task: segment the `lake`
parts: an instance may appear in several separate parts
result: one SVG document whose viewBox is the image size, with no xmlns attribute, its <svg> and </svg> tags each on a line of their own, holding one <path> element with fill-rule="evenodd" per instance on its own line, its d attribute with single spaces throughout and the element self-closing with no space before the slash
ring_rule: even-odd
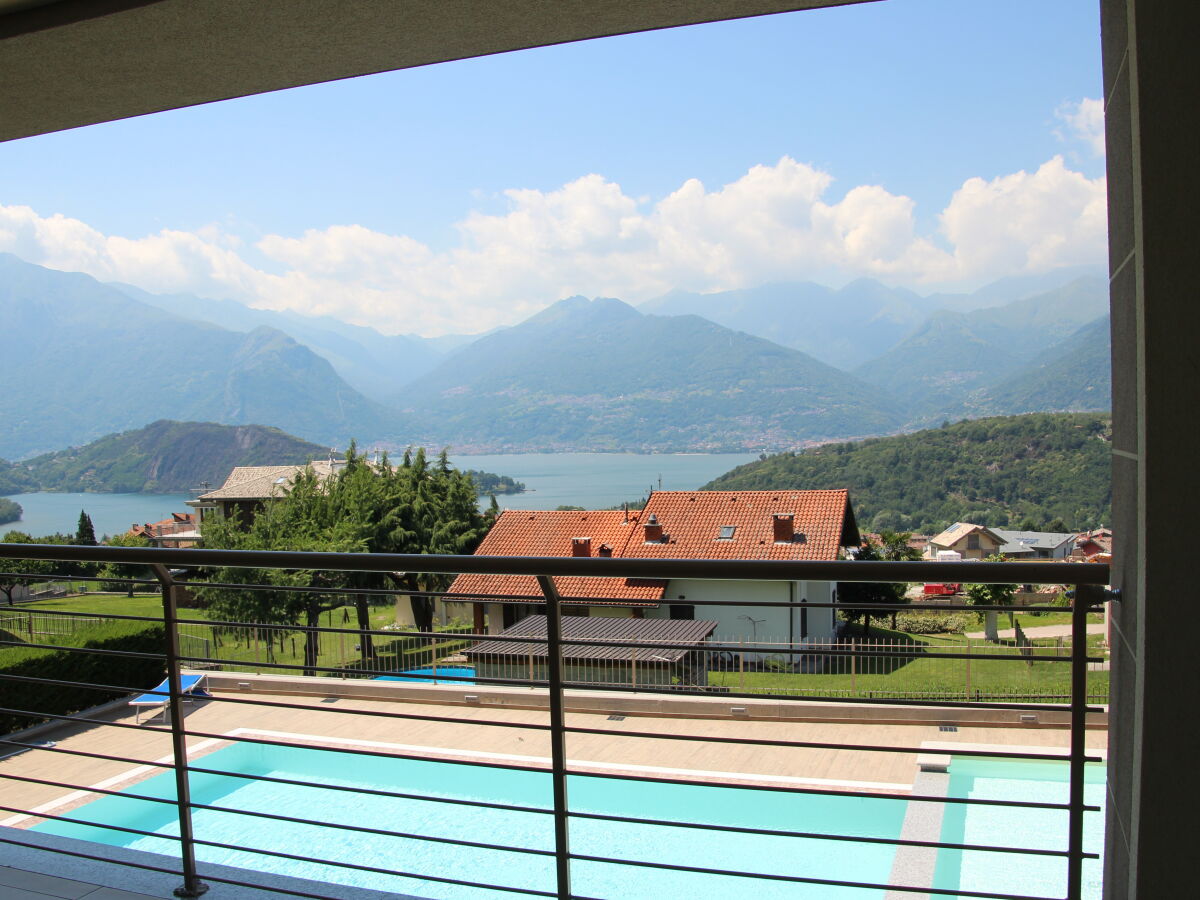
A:
<svg viewBox="0 0 1200 900">
<path fill-rule="evenodd" d="M 9 496 L 12 500 L 23 507 L 22 520 L 0 525 L 0 536 L 9 530 L 18 530 L 37 536 L 61 532 L 73 535 L 76 531 L 80 510 L 86 511 L 91 518 L 97 537 L 127 532 L 134 523 L 142 524 L 166 519 L 172 512 L 189 512 L 190 508 L 184 505 L 184 501 L 193 498 L 193 494 L 79 493 L 32 493 Z"/>
<path fill-rule="evenodd" d="M 669 490 L 692 490 L 737 466 L 758 458 L 753 454 L 647 454 L 563 453 L 555 454 L 507 454 L 451 457 L 454 465 L 462 469 L 476 469 L 509 476 L 527 486 L 526 493 L 497 496 L 501 508 L 541 510 L 567 505 L 601 509 L 644 497 L 651 488 Z M 32 493 L 10 496 L 25 509 L 22 520 L 0 526 L 0 535 L 13 528 L 38 536 L 58 532 L 74 534 L 81 508 L 89 512 L 97 535 L 127 532 L 133 523 L 157 522 L 173 513 L 190 511 L 184 503 L 191 494 Z"/>
</svg>

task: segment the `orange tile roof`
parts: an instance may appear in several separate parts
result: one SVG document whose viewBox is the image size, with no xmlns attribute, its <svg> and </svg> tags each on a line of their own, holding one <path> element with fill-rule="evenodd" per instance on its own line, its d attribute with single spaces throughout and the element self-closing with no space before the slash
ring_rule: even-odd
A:
<svg viewBox="0 0 1200 900">
<path fill-rule="evenodd" d="M 835 560 L 842 545 L 855 545 L 860 541 L 846 489 L 814 491 L 721 491 L 653 492 L 644 511 L 627 515 L 620 511 L 503 511 L 475 555 L 570 557 L 573 538 L 590 538 L 590 556 L 598 556 L 601 544 L 612 548 L 612 556 L 630 558 Z M 604 598 L 626 606 L 655 605 L 664 595 L 666 581 L 635 579 L 561 578 L 556 581 L 563 597 Z M 524 576 L 459 575 L 449 592 L 460 595 L 497 594 L 540 595 L 535 578 Z M 775 542 L 773 518 L 776 514 L 791 515 L 795 540 Z M 663 529 L 664 541 L 647 543 L 644 529 L 652 514 Z M 734 526 L 732 539 L 718 539 L 722 526 Z"/>
<path fill-rule="evenodd" d="M 858 545 L 858 532 L 849 503 L 848 490 L 840 489 L 793 491 L 657 491 L 652 494 L 643 513 L 643 523 L 653 514 L 663 528 L 664 542 L 648 543 L 638 537 L 630 540 L 623 555 L 627 557 L 682 559 L 737 559 L 836 560 L 840 546 Z M 774 541 L 773 518 L 776 514 L 793 515 L 792 530 L 798 537 L 787 543 Z M 722 526 L 735 526 L 732 539 L 718 539 Z"/>
<path fill-rule="evenodd" d="M 491 556 L 528 556 L 571 557 L 573 538 L 590 538 L 590 556 L 598 556 L 601 545 L 611 547 L 613 557 L 619 557 L 630 535 L 639 530 L 637 513 L 631 512 L 628 517 L 621 511 L 528 511 L 504 510 L 475 554 Z M 555 580 L 560 593 L 563 597 L 602 598 L 624 601 L 620 605 L 654 606 L 663 596 L 666 586 L 664 581 L 640 579 L 569 578 Z M 539 596 L 541 592 L 535 579 L 527 576 L 459 575 L 451 585 L 450 592 L 454 594 L 511 594 Z"/>
</svg>

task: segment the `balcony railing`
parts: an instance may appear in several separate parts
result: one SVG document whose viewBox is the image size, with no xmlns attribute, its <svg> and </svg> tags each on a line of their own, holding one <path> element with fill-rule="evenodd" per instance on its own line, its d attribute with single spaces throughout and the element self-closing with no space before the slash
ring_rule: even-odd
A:
<svg viewBox="0 0 1200 900">
<path fill-rule="evenodd" d="M 178 831 L 174 856 L 125 859 L 64 845 L 53 852 L 182 875 L 178 896 L 199 897 L 208 882 L 258 888 L 260 882 L 197 862 L 197 848 L 244 850 L 264 859 L 295 861 L 365 876 L 395 876 L 450 890 L 479 890 L 493 896 L 587 897 L 571 884 L 581 867 L 615 866 L 711 879 L 726 893 L 748 895 L 753 886 L 859 890 L 865 896 L 936 895 L 1029 900 L 1050 894 L 933 886 L 931 872 L 922 880 L 805 873 L 742 856 L 735 865 L 655 858 L 650 845 L 639 855 L 619 856 L 572 847 L 572 833 L 599 823 L 630 829 L 678 829 L 698 835 L 885 845 L 906 853 L 982 853 L 1005 859 L 1054 858 L 1066 863 L 1058 897 L 1083 898 L 1083 863 L 1099 855 L 1084 848 L 1084 815 L 1100 808 L 1085 801 L 1085 764 L 1101 760 L 1086 745 L 1087 728 L 1104 717 L 1103 694 L 1089 697 L 1088 675 L 1105 660 L 1089 648 L 1086 617 L 1106 602 L 1107 565 L 1051 563 L 815 562 L 434 556 L 0 545 L 0 558 L 148 566 L 155 578 L 126 580 L 162 592 L 162 617 L 59 612 L 38 626 L 28 609 L 0 621 L 0 647 L 66 652 L 76 657 L 163 665 L 167 689 L 72 677 L 73 671 L 29 675 L 0 666 L 0 683 L 42 687 L 100 697 L 155 693 L 166 702 L 162 724 L 138 725 L 102 712 L 57 712 L 1 704 L 0 716 L 67 727 L 170 735 L 171 757 L 157 760 L 42 741 L 34 729 L 0 737 L 0 751 L 61 759 L 55 778 L 19 773 L 16 766 L 0 766 L 0 777 L 14 783 L 107 797 L 126 796 L 119 788 L 77 783 L 69 776 L 73 760 L 115 762 L 174 774 L 174 791 L 146 801 L 173 807 Z M 573 599 L 561 596 L 554 579 L 565 576 L 771 582 L 876 582 L 1073 583 L 1069 638 L 1049 646 L 871 644 L 743 639 L 705 644 L 570 638 L 562 629 Z M 190 724 L 186 673 L 207 673 L 216 688 L 207 702 L 253 715 L 321 712 L 337 721 L 391 721 L 539 734 L 548 746 L 544 757 L 437 751 L 446 763 L 549 776 L 547 804 L 325 783 L 327 791 L 441 804 L 467 815 L 485 809 L 549 819 L 545 846 L 514 845 L 497 834 L 488 839 L 368 823 L 323 821 L 320 809 L 248 810 L 192 799 L 194 778 L 230 774 L 207 766 L 188 739 L 291 750 L 313 748 L 315 740 L 255 729 L 209 730 Z M 204 571 L 217 567 L 342 572 L 533 575 L 541 594 L 457 597 L 440 592 L 328 586 L 230 585 L 230 589 L 337 595 L 420 595 L 462 601 L 545 603 L 544 636 L 382 630 L 204 619 L 179 606 L 187 591 L 210 585 Z M 682 818 L 670 809 L 614 812 L 573 806 L 569 795 L 576 776 L 632 783 L 747 790 L 795 799 L 828 797 L 934 805 L 939 809 L 991 808 L 1055 811 L 1066 816 L 1064 840 L 1051 846 L 1030 846 L 1014 833 L 1011 841 L 981 843 L 910 831 L 880 836 L 819 828 L 809 821 L 792 828 Z M 700 743 L 724 751 L 858 753 L 866 759 L 943 755 L 1068 763 L 1067 800 L 957 796 L 896 789 L 896 785 L 841 785 L 806 779 L 586 763 L 568 754 L 569 737 L 654 742 L 654 748 Z M 456 847 L 469 854 L 553 863 L 543 883 L 533 883 L 511 863 L 487 879 L 466 876 L 451 866 L 412 870 L 320 856 L 321 846 L 288 850 L 239 846 L 193 824 L 197 811 L 248 816 L 270 824 L 318 825 L 349 833 Z M 494 676 L 436 673 L 437 686 L 411 684 L 395 671 L 403 655 L 346 660 L 273 661 L 264 650 L 286 635 L 405 641 L 422 652 L 407 658 L 439 665 L 438 648 L 483 640 L 520 646 L 515 667 Z M 1062 727 L 1067 747 L 937 745 L 874 738 L 876 723 L 978 727 Z M 864 676 L 917 659 L 963 668 L 964 689 L 896 690 L 820 689 L 820 674 Z M 163 645 L 151 651 L 82 646 L 63 639 L 84 620 L 161 623 Z M 970 672 L 986 665 L 1065 667 L 1070 675 L 1044 694 L 972 690 Z M 855 722 L 869 730 L 857 740 L 768 734 L 756 726 L 763 721 Z M 837 603 L 730 599 L 687 599 L 698 620 L 719 607 L 845 609 Z M 340 741 L 337 751 L 362 760 L 428 760 L 421 747 Z M 199 633 L 252 633 L 264 651 L 256 661 L 232 660 Z M 71 807 L 0 805 L 0 811 L 40 822 L 95 825 Z M 615 658 L 585 680 L 566 662 L 575 647 L 601 644 Z M 816 673 L 803 688 L 767 687 L 746 678 L 747 658 L 760 674 L 763 660 L 776 661 L 771 672 L 797 679 Z M 1065 612 L 1060 607 L 984 607 L 937 603 L 938 612 Z M 693 653 L 688 668 L 646 675 L 664 649 Z M 237 778 L 304 789 L 308 780 L 239 771 Z M 3 827 L 0 844 L 43 848 L 18 827 Z M 581 717 L 598 712 L 655 724 L 611 727 Z M 110 821 L 103 827 L 135 836 L 163 838 L 160 833 Z M 355 696 L 384 703 L 357 709 L 322 701 Z M 279 894 L 320 898 L 320 891 L 276 886 Z M 361 679 L 386 676 L 403 680 L 358 688 Z M 708 726 L 746 720 L 754 729 Z M 921 606 L 873 606 L 880 614 Z M 29 616 L 24 635 L 10 624 Z M 258 673 L 253 682 L 225 670 Z"/>
</svg>

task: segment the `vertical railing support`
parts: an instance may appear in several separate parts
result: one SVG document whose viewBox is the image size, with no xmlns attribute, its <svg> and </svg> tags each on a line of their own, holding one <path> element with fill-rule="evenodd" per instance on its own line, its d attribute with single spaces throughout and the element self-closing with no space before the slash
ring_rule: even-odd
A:
<svg viewBox="0 0 1200 900">
<path fill-rule="evenodd" d="M 561 614 L 561 600 L 551 576 L 538 576 L 539 585 L 546 600 L 547 638 L 547 654 L 553 801 L 557 887 L 558 900 L 571 900 L 570 860 L 564 701 Z"/>
<path fill-rule="evenodd" d="M 1083 829 L 1085 779 L 1087 691 L 1087 610 L 1103 601 L 1101 590 L 1094 586 L 1078 585 L 1075 589 L 1072 607 L 1071 688 L 1070 717 L 1071 723 L 1070 744 L 1068 850 L 1067 900 L 1080 900 L 1082 895 Z"/>
<path fill-rule="evenodd" d="M 166 567 L 153 564 L 152 570 L 162 587 L 170 724 L 177 797 L 177 810 L 180 827 L 180 850 L 184 881 L 183 885 L 173 891 L 174 895 L 181 898 L 196 898 L 208 891 L 208 885 L 200 880 L 196 869 L 195 848 L 191 811 L 189 777 L 180 665 L 179 631 L 177 610 L 179 587 Z"/>
</svg>

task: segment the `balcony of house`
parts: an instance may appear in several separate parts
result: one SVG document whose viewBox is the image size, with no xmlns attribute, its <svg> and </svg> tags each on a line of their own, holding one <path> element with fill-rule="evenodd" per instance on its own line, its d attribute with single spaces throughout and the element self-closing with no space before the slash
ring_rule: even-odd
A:
<svg viewBox="0 0 1200 900">
<path fill-rule="evenodd" d="M 121 592 L 91 610 L 48 614 L 26 605 L 0 611 L 1 741 L 0 884 L 39 895 L 115 897 L 118 889 L 151 896 L 363 898 L 746 896 L 790 897 L 1100 897 L 1108 675 L 1103 638 L 1087 626 L 1105 600 L 1106 565 L 1049 563 L 896 563 L 415 556 L 1 545 L 0 558 L 123 563 L 140 610 Z M 1019 608 L 1070 622 L 1066 638 L 929 639 L 888 629 L 890 615 L 924 615 L 917 604 L 880 605 L 865 635 L 861 613 L 836 598 L 761 600 L 785 615 L 830 616 L 843 625 L 829 636 L 721 633 L 747 584 L 1062 579 L 1066 570 L 1075 584 L 1072 605 Z M 578 615 L 598 599 L 572 597 L 561 586 L 655 579 L 703 581 L 710 589 L 686 597 L 686 617 L 672 618 L 667 598 L 655 616 Z M 481 595 L 448 591 L 461 574 L 531 577 L 537 593 Z M 479 605 L 519 605 L 526 614 L 506 628 L 478 629 L 452 613 Z M 396 605 L 434 603 L 434 631 L 396 624 Z M 933 616 L 1016 613 L 1016 609 L 939 603 Z M 371 576 L 419 572 L 403 594 Z"/>
</svg>

